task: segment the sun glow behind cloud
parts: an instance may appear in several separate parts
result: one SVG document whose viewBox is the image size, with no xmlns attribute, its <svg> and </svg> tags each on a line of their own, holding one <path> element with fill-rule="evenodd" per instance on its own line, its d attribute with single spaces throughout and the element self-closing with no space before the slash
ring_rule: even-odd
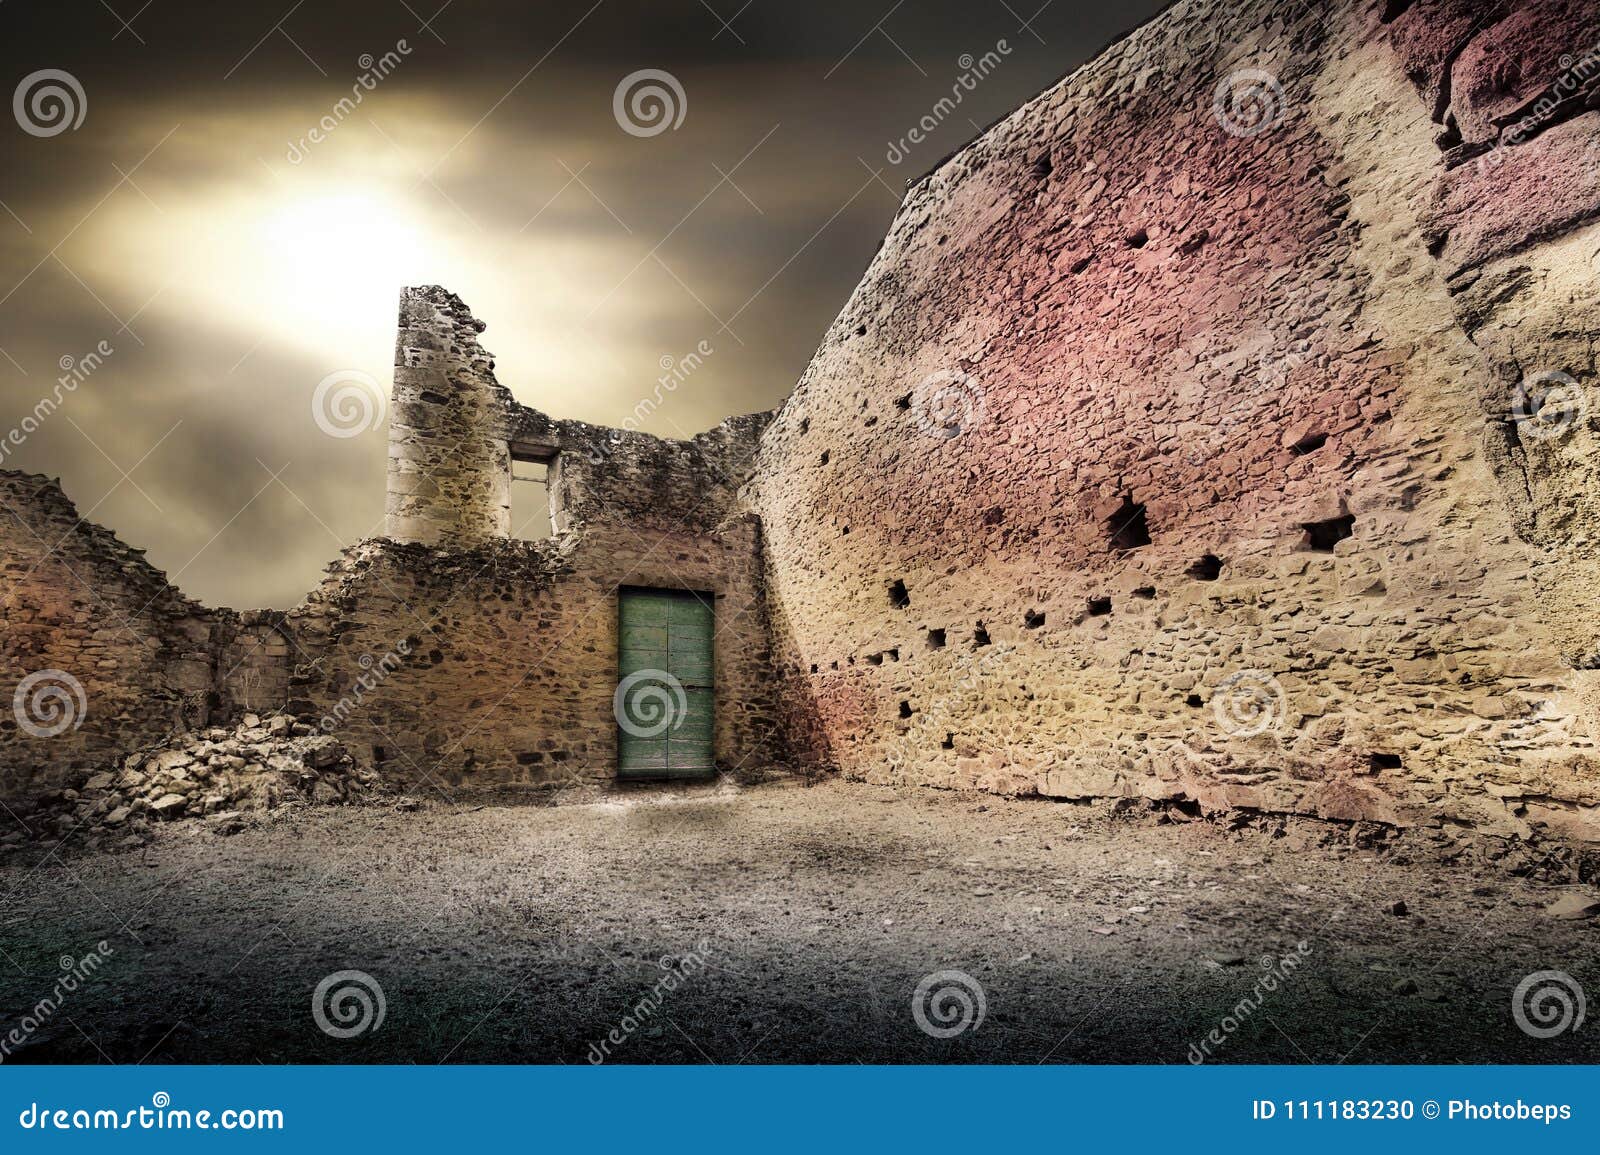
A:
<svg viewBox="0 0 1600 1155">
<path fill-rule="evenodd" d="M 268 348 L 302 359 L 317 373 L 282 383 L 280 400 L 295 404 L 324 372 L 351 367 L 388 381 L 399 290 L 405 285 L 439 283 L 459 293 L 492 327 L 484 342 L 500 358 L 502 377 L 525 401 L 561 415 L 605 418 L 584 409 L 595 400 L 594 382 L 616 382 L 621 395 L 647 388 L 661 354 L 654 334 L 662 307 L 688 314 L 695 306 L 644 276 L 626 277 L 648 244 L 635 239 L 591 202 L 556 161 L 524 143 L 524 156 L 496 147 L 493 171 L 483 171 L 490 150 L 467 146 L 453 153 L 448 173 L 428 178 L 413 159 L 370 125 L 347 124 L 297 167 L 282 158 L 282 144 L 299 121 L 258 116 L 230 149 L 239 159 L 227 172 L 191 171 L 182 154 L 185 139 L 214 150 L 223 126 L 186 126 L 169 145 L 177 164 L 154 165 L 136 177 L 142 194 L 122 191 L 95 214 L 76 246 L 92 280 L 120 282 L 122 299 L 152 299 L 149 315 L 179 314 L 189 323 L 227 332 L 227 347 Z M 407 120 L 408 135 L 436 147 L 464 129 L 453 123 L 429 127 L 415 116 Z"/>
</svg>

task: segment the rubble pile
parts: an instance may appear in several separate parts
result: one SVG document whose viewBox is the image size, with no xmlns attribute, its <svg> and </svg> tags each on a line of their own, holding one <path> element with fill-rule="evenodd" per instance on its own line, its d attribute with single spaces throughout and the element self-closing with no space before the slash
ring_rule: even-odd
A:
<svg viewBox="0 0 1600 1155">
<path fill-rule="evenodd" d="M 126 755 L 113 765 L 87 772 L 77 787 L 54 791 L 40 798 L 34 811 L 22 817 L 36 840 L 51 841 L 77 831 L 92 845 L 143 846 L 154 824 L 181 818 L 204 818 L 224 833 L 239 830 L 245 813 L 273 810 L 288 803 L 351 803 L 378 792 L 378 774 L 356 762 L 340 741 L 285 713 L 263 716 L 247 713 L 235 729 L 213 728 L 178 735 L 159 745 Z M 22 843 L 29 837 L 19 829 L 0 836 L 0 845 Z"/>
</svg>

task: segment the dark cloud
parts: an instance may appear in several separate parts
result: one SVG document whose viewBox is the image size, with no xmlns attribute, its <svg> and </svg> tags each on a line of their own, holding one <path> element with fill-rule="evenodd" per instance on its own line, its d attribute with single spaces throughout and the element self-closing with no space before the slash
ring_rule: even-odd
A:
<svg viewBox="0 0 1600 1155">
<path fill-rule="evenodd" d="M 460 293 L 487 323 L 502 378 L 523 401 L 557 415 L 620 424 L 651 389 L 663 362 L 708 341 L 716 351 L 644 426 L 663 436 L 684 436 L 783 399 L 879 242 L 906 182 L 1158 7 L 1051 2 L 1024 28 L 1037 4 L 926 2 L 808 5 L 736 0 L 518 4 L 497 0 L 211 5 L 113 0 L 109 3 L 0 5 L 0 42 L 9 89 L 38 69 L 64 69 L 84 88 L 88 111 L 80 129 L 40 138 L 5 120 L 0 222 L 0 427 L 13 428 L 55 384 L 63 357 L 79 361 L 105 340 L 114 350 L 5 464 L 62 477 L 68 494 L 210 604 L 288 606 L 310 587 L 338 547 L 381 530 L 384 447 L 381 425 L 352 438 L 331 437 L 314 422 L 311 400 L 319 380 L 336 371 L 365 372 L 386 387 L 399 285 L 439 281 Z M 672 73 L 688 101 L 681 127 L 650 138 L 626 134 L 613 117 L 613 92 L 623 75 L 648 67 Z M 965 52 L 980 56 L 1004 39 L 1010 52 L 926 142 L 892 165 L 885 150 L 951 89 Z M 337 108 L 363 72 L 362 54 L 382 55 L 406 40 L 398 63 L 349 115 Z M 320 144 L 306 135 L 326 115 L 338 123 Z"/>
</svg>

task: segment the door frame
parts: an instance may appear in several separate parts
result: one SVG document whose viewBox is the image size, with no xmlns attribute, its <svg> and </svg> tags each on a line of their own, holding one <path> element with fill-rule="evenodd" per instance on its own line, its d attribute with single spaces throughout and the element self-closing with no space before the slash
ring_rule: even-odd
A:
<svg viewBox="0 0 1600 1155">
<path fill-rule="evenodd" d="M 716 594 L 714 590 L 674 584 L 649 585 L 636 582 L 629 582 L 616 586 L 612 616 L 617 628 L 617 644 L 612 678 L 614 715 L 619 707 L 614 694 L 623 681 L 622 660 L 623 656 L 622 607 L 625 596 L 630 593 L 643 593 L 676 595 L 693 598 L 705 607 L 709 616 L 711 630 L 707 655 L 711 668 L 710 685 L 703 688 L 710 696 L 711 737 L 709 743 L 709 764 L 703 773 L 689 774 L 675 774 L 669 765 L 656 772 L 646 769 L 624 773 L 622 765 L 622 734 L 621 719 L 617 719 L 618 742 L 614 780 L 620 784 L 653 783 L 668 781 L 705 781 L 716 777 L 717 771 L 715 766 L 718 689 L 718 664 L 716 658 L 717 625 Z"/>
</svg>

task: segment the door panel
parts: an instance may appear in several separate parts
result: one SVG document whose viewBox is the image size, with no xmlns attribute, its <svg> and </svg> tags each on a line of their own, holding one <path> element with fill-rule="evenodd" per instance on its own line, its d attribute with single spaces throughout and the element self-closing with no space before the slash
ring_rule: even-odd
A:
<svg viewBox="0 0 1600 1155">
<path fill-rule="evenodd" d="M 696 778 L 714 775 L 714 620 L 711 595 L 672 590 L 625 588 L 619 591 L 619 647 L 617 708 L 619 728 L 619 777 L 626 779 Z"/>
</svg>

